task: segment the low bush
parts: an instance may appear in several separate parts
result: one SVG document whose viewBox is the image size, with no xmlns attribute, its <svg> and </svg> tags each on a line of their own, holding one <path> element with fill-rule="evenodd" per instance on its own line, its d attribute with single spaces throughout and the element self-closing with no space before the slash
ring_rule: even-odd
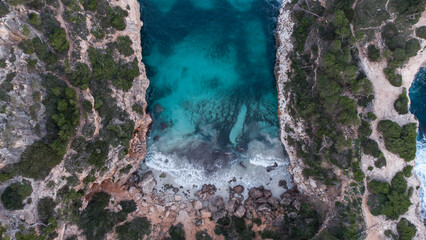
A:
<svg viewBox="0 0 426 240">
<path fill-rule="evenodd" d="M 129 56 L 133 54 L 134 52 L 134 51 L 131 46 L 133 42 L 132 41 L 129 37 L 130 36 L 118 36 L 115 45 L 120 53 L 126 56 Z"/>
<path fill-rule="evenodd" d="M 7 4 L 4 2 L 0 2 L 0 18 L 4 16 L 9 13 L 9 9 Z"/>
<path fill-rule="evenodd" d="M 390 188 L 390 184 L 387 182 L 382 182 L 377 180 L 373 180 L 368 183 L 368 187 L 371 193 L 377 194 L 381 194 L 381 193 L 385 194 L 389 193 Z"/>
<path fill-rule="evenodd" d="M 368 47 L 368 56 L 371 61 L 379 61 L 380 59 L 380 49 L 378 49 L 375 45 L 371 44 Z"/>
<path fill-rule="evenodd" d="M 48 35 L 49 41 L 51 46 L 58 52 L 63 52 L 69 49 L 69 42 L 68 42 L 66 33 L 65 29 L 61 28 L 56 28 L 52 33 Z"/>
<path fill-rule="evenodd" d="M 378 125 L 377 128 L 382 134 L 384 138 L 386 149 L 394 153 L 399 155 L 399 156 L 407 161 L 411 161 L 415 158 L 416 148 L 416 138 L 417 134 L 416 131 L 417 127 L 415 123 L 410 123 L 405 125 L 401 127 L 396 123 L 390 120 L 381 120 Z"/>
<path fill-rule="evenodd" d="M 402 84 L 402 76 L 399 74 L 397 74 L 395 68 L 389 67 L 388 67 L 384 69 L 384 74 L 385 72 L 386 77 L 392 85 L 396 87 L 400 87 Z"/>
<path fill-rule="evenodd" d="M 403 170 L 404 176 L 408 178 L 412 176 L 412 174 L 413 166 L 409 165 L 405 167 L 404 168 Z"/>
<path fill-rule="evenodd" d="M 398 172 L 394 177 L 391 182 L 390 189 L 388 183 L 375 180 L 370 181 L 368 185 L 369 189 L 372 194 L 369 195 L 367 203 L 372 214 L 376 216 L 380 215 L 384 215 L 388 218 L 395 220 L 401 215 L 407 212 L 409 207 L 411 206 L 410 198 L 413 192 L 413 188 L 407 189 L 407 181 L 405 180 L 403 172 Z"/>
<path fill-rule="evenodd" d="M 412 38 L 406 42 L 405 51 L 406 49 L 406 54 L 408 58 L 417 55 L 417 53 L 421 48 L 420 42 L 416 38 Z"/>
<path fill-rule="evenodd" d="M 40 29 L 40 25 L 42 24 L 41 19 L 39 15 L 39 14 L 33 12 L 28 15 L 30 24 L 34 26 L 35 28 Z"/>
<path fill-rule="evenodd" d="M 198 240 L 213 240 L 213 238 L 205 231 L 197 231 L 196 236 L 195 234 L 195 239 Z"/>
<path fill-rule="evenodd" d="M 420 38 L 426 39 L 426 26 L 422 26 L 416 29 L 416 36 Z"/>
<path fill-rule="evenodd" d="M 399 95 L 398 99 L 394 102 L 394 107 L 397 112 L 401 115 L 409 113 L 408 112 L 408 102 L 409 100 L 406 94 L 406 90 L 404 88 L 404 92 L 400 95 Z"/>
<path fill-rule="evenodd" d="M 83 231 L 87 238 L 88 239 L 103 239 L 105 235 L 113 229 L 114 225 L 125 220 L 128 214 L 122 211 L 116 213 L 108 210 L 107 207 L 111 196 L 104 192 L 98 192 L 93 195 L 92 200 L 88 204 L 81 214 L 77 224 Z"/>
<path fill-rule="evenodd" d="M 398 222 L 397 227 L 397 229 L 399 240 L 412 240 L 414 237 L 417 231 L 417 230 L 414 224 L 413 224 L 406 219 L 404 218 L 403 218 Z"/>
<path fill-rule="evenodd" d="M 146 217 L 136 217 L 131 221 L 124 224 L 116 227 L 116 232 L 118 235 L 118 239 L 121 240 L 135 240 L 144 239 L 144 235 L 149 235 L 151 231 L 150 228 L 151 228 L 151 224 Z"/>
<path fill-rule="evenodd" d="M 169 229 L 169 232 L 170 238 L 166 238 L 166 239 L 175 240 L 185 240 L 185 232 L 183 228 L 183 224 L 180 223 L 176 225 L 172 225 Z"/>
<path fill-rule="evenodd" d="M 216 235 L 222 235 L 227 239 L 233 237 L 237 239 L 245 239 L 249 240 L 254 239 L 255 235 L 251 228 L 253 228 L 251 226 L 247 227 L 244 219 L 234 216 L 230 217 L 226 216 L 227 217 L 222 218 L 217 221 L 217 225 L 215 227 L 214 231 Z"/>
<path fill-rule="evenodd" d="M 21 182 L 13 183 L 6 188 L 1 195 L 1 200 L 5 208 L 9 210 L 18 210 L 23 209 L 25 205 L 23 202 L 28 196 L 30 196 L 33 190 L 30 182 L 26 180 L 24 180 Z"/>
<path fill-rule="evenodd" d="M 47 177 L 50 173 L 51 169 L 61 162 L 62 157 L 58 155 L 56 151 L 48 144 L 42 140 L 34 143 L 26 148 L 24 152 L 22 153 L 20 162 L 16 163 L 16 166 L 19 170 L 22 175 L 29 178 L 33 178 L 37 180 L 41 180 Z"/>
<path fill-rule="evenodd" d="M 91 73 L 90 69 L 87 64 L 80 62 L 78 62 L 75 67 L 74 70 L 68 70 L 66 71 L 67 77 L 71 84 L 74 86 L 84 90 L 88 88 L 89 88 L 89 84 L 92 76 Z"/>
<path fill-rule="evenodd" d="M 45 197 L 41 199 L 40 199 L 37 205 L 38 218 L 42 223 L 47 224 L 50 218 L 55 216 L 55 212 L 54 210 L 56 206 L 56 202 L 50 197 Z"/>
</svg>

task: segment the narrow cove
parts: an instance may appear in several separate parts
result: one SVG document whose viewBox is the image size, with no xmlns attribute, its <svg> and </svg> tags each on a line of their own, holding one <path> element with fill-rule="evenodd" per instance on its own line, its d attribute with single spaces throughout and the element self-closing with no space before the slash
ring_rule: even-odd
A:
<svg viewBox="0 0 426 240">
<path fill-rule="evenodd" d="M 279 139 L 279 130 L 277 114 L 277 93 L 274 75 L 275 51 L 275 29 L 280 3 L 276 1 L 254 0 L 211 0 L 205 1 L 177 0 L 173 1 L 141 0 L 143 24 L 142 37 L 143 59 L 150 82 L 148 99 L 149 111 L 153 118 L 153 123 L 149 134 L 146 166 L 153 170 L 156 175 L 168 176 L 159 180 L 188 188 L 199 187 L 203 184 L 215 184 L 219 190 L 226 191 L 229 184 L 250 187 L 266 186 L 278 196 L 285 190 L 277 185 L 280 180 L 286 180 L 288 187 L 292 186 L 291 177 L 287 171 L 288 161 L 284 148 Z"/>
</svg>

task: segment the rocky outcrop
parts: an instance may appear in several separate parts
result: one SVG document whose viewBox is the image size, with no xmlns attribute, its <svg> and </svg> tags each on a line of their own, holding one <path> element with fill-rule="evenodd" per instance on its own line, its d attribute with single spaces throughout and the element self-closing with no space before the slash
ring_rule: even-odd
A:
<svg viewBox="0 0 426 240">
<path fill-rule="evenodd" d="M 275 71 L 275 77 L 277 82 L 278 100 L 278 114 L 280 125 L 280 138 L 288 154 L 290 163 L 289 167 L 289 171 L 298 190 L 303 193 L 311 196 L 320 197 L 325 193 L 325 187 L 311 178 L 306 178 L 302 172 L 305 166 L 303 160 L 297 157 L 296 150 L 293 146 L 289 144 L 289 139 L 306 139 L 307 137 L 305 131 L 304 132 L 303 120 L 293 118 L 290 113 L 289 106 L 291 99 L 291 93 L 285 90 L 285 87 L 290 81 L 288 74 L 291 70 L 291 63 L 289 53 L 293 52 L 293 46 L 291 37 L 294 23 L 291 18 L 291 6 L 290 1 L 283 1 L 278 19 L 277 26 L 276 42 L 277 48 Z M 290 128 L 294 131 L 286 131 L 286 128 Z"/>
</svg>

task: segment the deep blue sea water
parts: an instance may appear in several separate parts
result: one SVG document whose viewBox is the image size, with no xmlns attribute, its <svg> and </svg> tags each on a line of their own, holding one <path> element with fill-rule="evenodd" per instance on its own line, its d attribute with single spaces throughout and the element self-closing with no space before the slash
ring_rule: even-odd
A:
<svg viewBox="0 0 426 240">
<path fill-rule="evenodd" d="M 185 186 L 199 185 L 203 183 L 225 183 L 235 177 L 235 184 L 242 184 L 247 186 L 276 185 L 279 179 L 286 179 L 291 186 L 290 177 L 286 169 L 288 163 L 284 148 L 279 140 L 279 133 L 277 111 L 277 93 L 274 75 L 275 51 L 275 29 L 280 3 L 275 0 L 140 0 L 144 25 L 142 31 L 143 58 L 150 84 L 148 95 L 149 111 L 153 117 L 153 124 L 149 134 L 147 164 L 151 168 L 163 171 L 173 176 L 176 183 Z M 266 166 L 278 166 L 267 173 Z"/>
<path fill-rule="evenodd" d="M 409 90 L 409 96 L 411 101 L 410 110 L 416 117 L 419 122 L 419 127 L 417 143 L 417 156 L 415 169 L 414 169 L 421 182 L 421 189 L 422 209 L 422 214 L 426 219 L 426 196 L 425 192 L 426 188 L 426 67 L 422 67 L 416 75 L 412 85 Z"/>
</svg>

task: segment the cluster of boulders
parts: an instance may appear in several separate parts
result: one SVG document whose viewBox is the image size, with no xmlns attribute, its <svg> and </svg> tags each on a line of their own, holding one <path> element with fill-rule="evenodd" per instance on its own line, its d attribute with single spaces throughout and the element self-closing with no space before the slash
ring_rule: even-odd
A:
<svg viewBox="0 0 426 240">
<path fill-rule="evenodd" d="M 229 197 L 227 201 L 221 196 L 216 194 L 217 190 L 216 186 L 209 184 L 204 184 L 199 190 L 194 193 L 196 199 L 183 199 L 182 196 L 175 193 L 168 197 L 164 191 L 163 193 L 154 191 L 157 183 L 151 171 L 143 174 L 136 174 L 129 181 L 133 189 L 139 189 L 141 205 L 150 209 L 148 216 L 154 212 L 164 213 L 167 218 L 169 214 L 178 217 L 184 212 L 192 216 L 192 221 L 197 227 L 203 224 L 203 219 L 211 219 L 216 222 L 220 219 L 224 217 L 233 215 L 242 218 L 250 219 L 257 218 L 262 218 L 264 223 L 279 226 L 286 215 L 291 218 L 295 218 L 297 213 L 293 211 L 288 212 L 281 206 L 288 206 L 295 210 L 299 211 L 301 207 L 300 199 L 297 190 L 291 189 L 282 194 L 279 199 L 275 198 L 270 190 L 266 189 L 262 186 L 257 188 L 245 189 L 243 185 L 239 185 L 229 188 Z M 286 181 L 281 181 L 279 185 L 285 188 L 287 187 Z"/>
</svg>

